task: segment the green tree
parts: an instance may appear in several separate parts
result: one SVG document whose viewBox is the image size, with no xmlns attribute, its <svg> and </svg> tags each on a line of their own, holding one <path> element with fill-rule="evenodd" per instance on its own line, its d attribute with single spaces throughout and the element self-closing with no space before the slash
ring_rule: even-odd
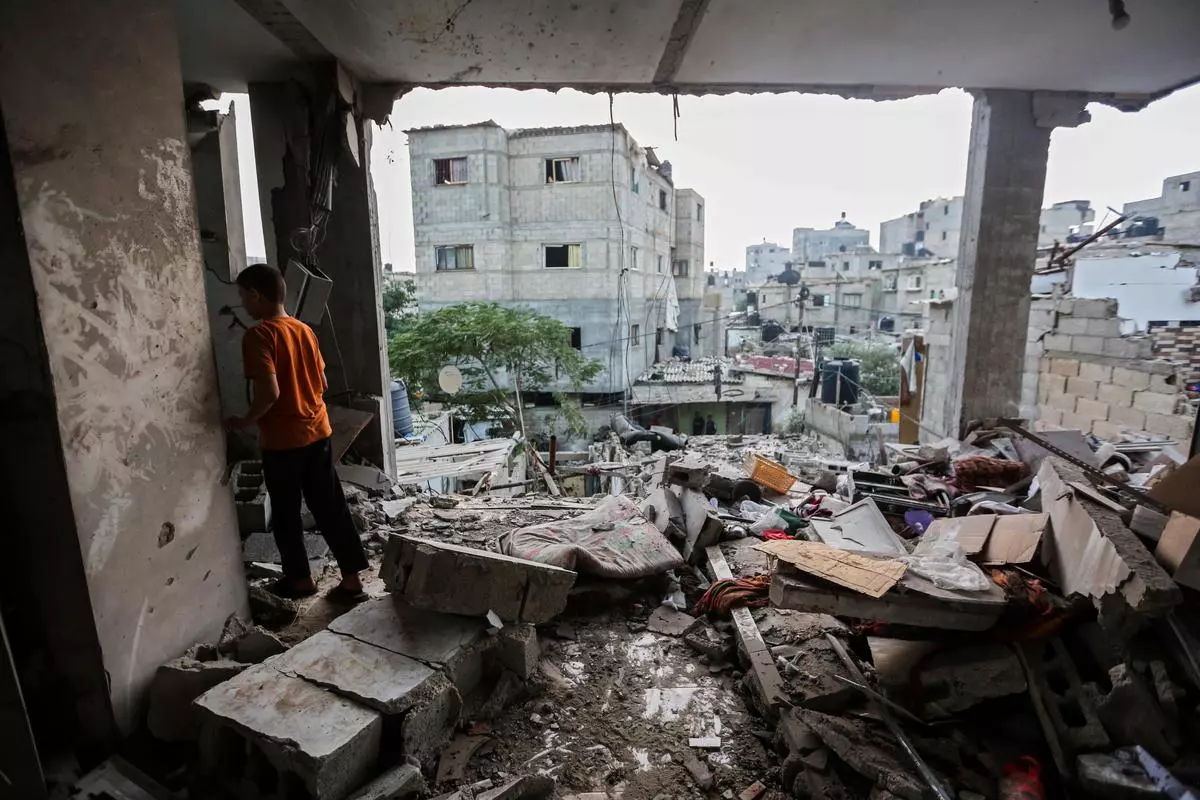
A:
<svg viewBox="0 0 1200 800">
<path fill-rule="evenodd" d="M 881 343 L 853 342 L 842 342 L 834 345 L 824 352 L 827 357 L 853 359 L 860 361 L 860 380 L 863 387 L 872 394 L 878 396 L 897 396 L 900 390 L 900 366 L 899 355 L 892 345 Z"/>
<path fill-rule="evenodd" d="M 577 392 L 603 369 L 601 362 L 588 358 L 571 346 L 571 329 L 557 320 L 520 307 L 507 307 L 494 303 L 471 302 L 401 318 L 399 329 L 389 342 L 389 357 L 392 373 L 403 378 L 412 394 L 455 404 L 473 421 L 493 420 L 524 432 L 523 397 L 543 391 L 561 377 Z M 440 391 L 436 375 L 445 365 L 457 365 L 463 376 L 463 389 L 449 398 Z M 583 423 L 578 407 L 556 394 L 560 412 L 570 428 L 579 429 Z"/>
<path fill-rule="evenodd" d="M 415 283 L 411 280 L 391 280 L 386 283 L 382 295 L 382 306 L 386 332 L 389 339 L 399 332 L 405 317 L 415 313 L 416 299 L 416 290 Z"/>
</svg>

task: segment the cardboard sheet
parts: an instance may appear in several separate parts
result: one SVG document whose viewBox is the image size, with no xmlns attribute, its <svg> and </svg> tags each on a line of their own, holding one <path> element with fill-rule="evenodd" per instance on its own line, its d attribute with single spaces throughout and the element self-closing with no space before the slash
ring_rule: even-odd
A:
<svg viewBox="0 0 1200 800">
<path fill-rule="evenodd" d="M 978 514 L 964 517 L 936 519 L 921 539 L 937 540 L 948 538 L 957 541 L 966 556 L 971 557 L 983 551 L 990 535 L 997 517 L 993 514 Z"/>
<path fill-rule="evenodd" d="M 1035 559 L 1039 546 L 1049 524 L 1049 515 L 1045 513 L 1001 515 L 996 518 L 990 536 L 979 560 L 984 565 L 1019 564 L 1030 563 Z"/>
<path fill-rule="evenodd" d="M 1200 588 L 1200 546 L 1197 546 L 1197 540 L 1200 535 L 1200 519 L 1177 512 L 1173 512 L 1164 528 L 1155 551 L 1155 559 L 1171 573 L 1176 582 L 1191 588 Z"/>
<path fill-rule="evenodd" d="M 754 549 L 767 553 L 806 573 L 829 581 L 875 598 L 883 597 L 904 575 L 907 565 L 902 562 L 891 559 L 878 559 L 843 550 L 820 543 L 794 540 L 774 540 L 756 545 Z"/>
</svg>

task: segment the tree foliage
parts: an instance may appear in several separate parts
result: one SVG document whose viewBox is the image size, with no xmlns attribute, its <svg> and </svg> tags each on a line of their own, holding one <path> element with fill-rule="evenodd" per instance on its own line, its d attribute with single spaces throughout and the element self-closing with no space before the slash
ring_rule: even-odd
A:
<svg viewBox="0 0 1200 800">
<path fill-rule="evenodd" d="M 892 345 L 881 343 L 855 342 L 842 342 L 834 345 L 825 352 L 827 356 L 833 358 L 854 359 L 860 361 L 860 380 L 863 387 L 872 394 L 878 396 L 897 396 L 900 390 L 900 365 L 899 356 Z"/>
<path fill-rule="evenodd" d="M 547 390 L 561 379 L 577 392 L 603 369 L 600 361 L 589 359 L 571 346 L 571 329 L 557 320 L 520 307 L 507 307 L 494 303 L 471 302 L 405 317 L 388 344 L 392 373 L 405 379 L 411 393 L 456 405 L 473 421 L 494 420 L 515 429 L 525 429 L 521 398 Z M 437 374 L 445 365 L 457 365 L 463 376 L 463 389 L 451 398 L 443 395 L 438 384 Z M 560 411 L 572 429 L 583 424 L 578 409 L 558 396 Z"/>
<path fill-rule="evenodd" d="M 386 283 L 382 295 L 382 306 L 386 332 L 389 339 L 399 332 L 404 318 L 414 313 L 416 304 L 416 290 L 415 283 L 411 280 L 393 280 Z"/>
</svg>

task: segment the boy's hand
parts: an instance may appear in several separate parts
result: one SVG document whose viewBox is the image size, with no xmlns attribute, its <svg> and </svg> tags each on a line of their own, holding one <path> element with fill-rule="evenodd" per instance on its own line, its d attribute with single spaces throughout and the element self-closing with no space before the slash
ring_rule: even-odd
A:
<svg viewBox="0 0 1200 800">
<path fill-rule="evenodd" d="M 234 431 L 248 427 L 250 424 L 245 417 L 237 416 L 229 416 L 224 422 L 224 426 L 226 430 Z"/>
</svg>

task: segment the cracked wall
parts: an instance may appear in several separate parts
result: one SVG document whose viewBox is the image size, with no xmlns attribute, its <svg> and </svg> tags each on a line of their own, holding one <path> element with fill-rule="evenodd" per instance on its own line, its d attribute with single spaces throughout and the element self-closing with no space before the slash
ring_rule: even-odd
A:
<svg viewBox="0 0 1200 800">
<path fill-rule="evenodd" d="M 172 9 L 164 0 L 130 0 L 98 6 L 76 0 L 7 4 L 0 28 L 0 88 L 28 254 L 51 372 L 70 499 L 116 720 L 126 731 L 136 724 L 141 700 L 158 664 L 180 655 L 194 641 L 216 637 L 226 616 L 247 608 L 231 495 L 221 480 L 225 460 L 183 115 L 183 95 Z"/>
</svg>

